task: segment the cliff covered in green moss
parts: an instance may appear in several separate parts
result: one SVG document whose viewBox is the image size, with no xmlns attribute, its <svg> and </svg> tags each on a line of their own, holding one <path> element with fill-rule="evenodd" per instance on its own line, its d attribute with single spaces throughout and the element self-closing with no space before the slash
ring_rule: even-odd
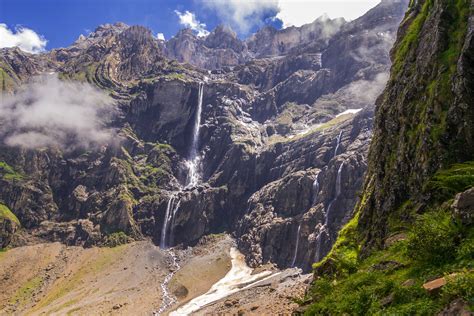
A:
<svg viewBox="0 0 474 316">
<path fill-rule="evenodd" d="M 474 210 L 474 66 L 474 31 L 473 2 L 466 0 L 427 0 L 412 2 L 400 27 L 397 40 L 393 49 L 391 76 L 384 92 L 377 101 L 374 135 L 369 154 L 369 166 L 365 185 L 355 212 L 356 216 L 340 233 L 333 249 L 323 261 L 314 265 L 315 277 L 304 305 L 307 314 L 372 314 L 376 313 L 419 314 L 459 314 L 472 308 L 474 304 L 474 275 L 472 271 L 474 255 L 474 233 L 472 217 Z"/>
</svg>

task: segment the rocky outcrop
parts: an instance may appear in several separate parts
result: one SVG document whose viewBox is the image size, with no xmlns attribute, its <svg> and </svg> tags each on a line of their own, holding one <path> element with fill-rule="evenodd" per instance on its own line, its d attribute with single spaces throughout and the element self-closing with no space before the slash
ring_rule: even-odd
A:
<svg viewBox="0 0 474 316">
<path fill-rule="evenodd" d="M 462 224 L 467 226 L 473 224 L 474 210 L 474 187 L 461 193 L 457 194 L 452 205 L 451 206 L 453 214 L 453 217 L 461 221 Z"/>
<path fill-rule="evenodd" d="M 428 202 L 437 200 L 431 193 L 421 190 L 436 171 L 457 162 L 469 160 L 474 156 L 474 148 L 472 144 L 473 125 L 472 106 L 472 89 L 465 88 L 472 84 L 472 76 L 468 74 L 468 62 L 472 67 L 472 47 L 473 17 L 468 15 L 469 9 L 461 9 L 448 1 L 413 1 L 400 28 L 397 44 L 394 49 L 392 73 L 384 94 L 378 100 L 373 142 L 370 151 L 368 178 L 372 180 L 374 185 L 366 185 L 364 193 L 367 201 L 361 209 L 360 228 L 363 233 L 367 248 L 381 245 L 387 232 L 387 217 L 395 212 L 408 198 L 420 206 L 419 213 Z M 451 32 L 456 30 L 458 35 L 454 41 Z M 447 59 L 446 54 L 453 55 Z"/>
<path fill-rule="evenodd" d="M 341 28 L 346 22 L 343 18 L 331 19 L 327 16 L 323 15 L 311 23 L 298 27 L 289 27 L 282 30 L 277 30 L 270 26 L 263 28 L 252 36 L 246 41 L 249 49 L 256 57 L 280 56 L 299 51 L 311 52 L 316 53 L 322 51 L 331 37 L 338 33 Z"/>
<path fill-rule="evenodd" d="M 339 230 L 352 215 L 351 211 L 357 200 L 357 191 L 361 188 L 367 163 L 365 154 L 370 140 L 371 119 L 369 113 L 363 113 L 332 131 L 312 134 L 294 143 L 277 146 L 274 159 L 267 153 L 261 156 L 273 162 L 266 174 L 263 170 L 261 176 L 265 175 L 270 182 L 251 196 L 248 201 L 246 215 L 239 221 L 237 233 L 239 245 L 248 255 L 250 264 L 255 266 L 267 262 L 273 262 L 283 267 L 296 265 L 309 272 L 312 263 L 321 260 L 330 249 L 337 236 Z M 337 139 L 342 129 L 342 137 L 336 154 Z"/>
<path fill-rule="evenodd" d="M 0 249 L 6 248 L 6 247 L 10 245 L 15 234 L 19 227 L 18 224 L 14 221 L 8 218 L 0 218 Z"/>
<path fill-rule="evenodd" d="M 228 28 L 220 25 L 204 39 L 196 36 L 191 29 L 184 29 L 166 43 L 166 53 L 169 58 L 177 60 L 180 62 L 188 63 L 201 68 L 213 70 L 236 65 L 243 63 L 248 59 L 247 49 L 245 43 L 238 39 L 235 33 Z"/>
</svg>

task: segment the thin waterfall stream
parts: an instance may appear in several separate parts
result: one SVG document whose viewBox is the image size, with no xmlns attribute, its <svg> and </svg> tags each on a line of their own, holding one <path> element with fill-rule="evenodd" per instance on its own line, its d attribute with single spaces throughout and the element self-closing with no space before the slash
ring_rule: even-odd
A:
<svg viewBox="0 0 474 316">
<path fill-rule="evenodd" d="M 345 162 L 343 161 L 339 167 L 336 178 L 335 192 L 335 196 L 331 201 L 326 209 L 325 214 L 325 220 L 323 225 L 319 228 L 319 232 L 316 238 L 317 242 L 315 261 L 318 262 L 322 259 L 321 256 L 322 249 L 323 235 L 324 234 L 330 238 L 329 222 L 331 209 L 333 204 L 339 197 L 342 191 L 342 173 L 343 167 Z"/>
<path fill-rule="evenodd" d="M 300 236 L 301 222 L 300 222 L 297 229 L 297 233 L 295 249 L 294 254 L 291 265 L 291 267 L 295 267 L 295 265 L 297 257 L 299 245 Z"/>
<path fill-rule="evenodd" d="M 338 150 L 340 146 L 342 136 L 343 132 L 342 130 L 341 130 L 338 136 L 336 141 L 336 145 L 334 153 L 334 157 L 338 156 L 337 155 Z"/>
</svg>

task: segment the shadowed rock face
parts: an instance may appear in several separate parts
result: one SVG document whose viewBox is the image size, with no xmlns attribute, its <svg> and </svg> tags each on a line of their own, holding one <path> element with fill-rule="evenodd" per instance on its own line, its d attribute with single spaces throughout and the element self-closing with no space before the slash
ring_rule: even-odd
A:
<svg viewBox="0 0 474 316">
<path fill-rule="evenodd" d="M 146 28 L 119 23 L 101 26 L 87 37 L 81 36 L 72 46 L 40 55 L 28 55 L 16 49 L 1 49 L 0 66 L 5 72 L 3 92 L 13 92 L 35 75 L 54 71 L 61 79 L 85 81 L 107 91 L 114 101 L 119 113 L 110 125 L 117 130 L 116 142 L 94 148 L 63 150 L 52 148 L 20 149 L 1 145 L 0 157 L 18 177 L 0 175 L 0 202 L 10 206 L 28 232 L 15 243 L 28 243 L 37 238 L 87 246 L 107 243 L 114 233 L 123 233 L 135 239 L 150 237 L 159 245 L 168 202 L 172 196 L 180 202 L 168 224 L 170 245 L 192 245 L 204 235 L 226 231 L 233 233 L 252 267 L 271 261 L 282 267 L 296 265 L 308 271 L 314 261 L 328 252 L 340 228 L 350 217 L 367 167 L 366 156 L 371 135 L 373 104 L 383 88 L 390 65 L 388 56 L 391 40 L 407 3 L 383 3 L 364 16 L 352 22 L 322 18 L 309 25 L 282 30 L 264 29 L 243 42 L 230 29 L 220 26 L 205 38 L 198 38 L 189 30 L 183 30 L 167 42 L 157 41 Z M 194 188 L 184 188 L 188 170 L 186 166 L 197 112 L 199 82 L 204 82 L 201 122 L 199 134 L 199 169 L 202 182 Z M 357 114 L 336 115 L 346 110 L 366 108 Z"/>
<path fill-rule="evenodd" d="M 371 161 L 368 178 L 364 191 L 367 201 L 361 209 L 360 227 L 364 234 L 364 250 L 382 246 L 388 231 L 387 218 L 398 210 L 409 198 L 418 208 L 417 213 L 421 212 L 436 193 L 425 190 L 426 184 L 436 171 L 441 170 L 454 163 L 468 161 L 474 157 L 473 128 L 474 117 L 472 113 L 473 91 L 466 87 L 471 87 L 473 83 L 472 69 L 474 20 L 472 16 L 472 11 L 466 10 L 467 16 L 454 18 L 459 14 L 453 7 L 451 2 L 436 1 L 428 6 L 426 0 L 412 3 L 402 24 L 396 46 L 391 77 L 383 95 L 378 99 L 374 138 L 370 151 Z M 403 49 L 403 45 L 409 44 L 410 38 L 416 38 L 416 42 L 408 49 Z M 417 18 L 423 21 L 419 27 L 413 27 Z M 458 32 L 458 36 L 454 41 L 450 30 Z M 463 5 L 472 9 L 472 4 L 466 1 Z M 455 57 L 445 58 L 447 52 Z"/>
</svg>

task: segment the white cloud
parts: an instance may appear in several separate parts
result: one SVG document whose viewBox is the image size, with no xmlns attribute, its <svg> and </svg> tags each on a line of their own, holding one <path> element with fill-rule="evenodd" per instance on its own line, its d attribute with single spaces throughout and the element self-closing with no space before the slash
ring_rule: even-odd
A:
<svg viewBox="0 0 474 316">
<path fill-rule="evenodd" d="M 156 38 L 157 36 L 158 41 L 159 40 L 165 41 L 165 37 L 163 33 L 157 33 Z"/>
<path fill-rule="evenodd" d="M 284 27 L 293 26 L 300 26 L 304 24 L 310 23 L 320 16 L 326 14 L 331 18 L 343 17 L 347 20 L 352 20 L 359 17 L 380 2 L 380 0 L 257 0 L 200 0 L 205 7 L 215 11 L 222 22 L 229 25 L 243 34 L 247 34 L 253 27 L 262 25 L 266 15 L 272 12 L 276 12 L 276 17 L 283 21 Z"/>
<path fill-rule="evenodd" d="M 115 134 L 113 130 L 104 126 L 116 112 L 111 98 L 101 91 L 86 83 L 60 81 L 56 76 L 49 75 L 29 84 L 16 94 L 5 98 L 0 104 L 0 139 L 8 146 L 27 148 L 36 148 L 53 146 L 65 149 L 86 148 L 92 147 L 110 142 Z"/>
<path fill-rule="evenodd" d="M 197 32 L 197 36 L 202 37 L 206 36 L 210 33 L 206 29 L 206 24 L 202 23 L 198 21 L 194 13 L 193 13 L 189 11 L 185 11 L 184 13 L 177 10 L 175 10 L 175 12 L 178 16 L 180 21 L 180 24 L 188 28 L 190 28 L 194 31 Z"/>
<path fill-rule="evenodd" d="M 279 0 L 279 12 L 276 17 L 283 21 L 284 27 L 293 26 L 301 26 L 301 25 L 313 22 L 319 16 L 326 14 L 332 19 L 342 17 L 348 20 L 353 20 L 361 16 L 380 2 L 380 0 Z"/>
<path fill-rule="evenodd" d="M 243 34 L 247 34 L 253 27 L 262 25 L 266 14 L 270 12 L 278 12 L 278 0 L 262 0 L 258 1 L 254 0 L 203 0 L 203 3 L 206 7 L 215 11 L 222 22 L 229 25 L 236 30 Z"/>
<path fill-rule="evenodd" d="M 13 31 L 8 28 L 6 24 L 0 23 L 0 48 L 9 47 L 18 47 L 22 50 L 31 53 L 39 53 L 45 50 L 46 45 L 47 41 L 43 36 L 39 35 L 34 31 L 30 29 L 23 27 L 19 26 Z"/>
</svg>

